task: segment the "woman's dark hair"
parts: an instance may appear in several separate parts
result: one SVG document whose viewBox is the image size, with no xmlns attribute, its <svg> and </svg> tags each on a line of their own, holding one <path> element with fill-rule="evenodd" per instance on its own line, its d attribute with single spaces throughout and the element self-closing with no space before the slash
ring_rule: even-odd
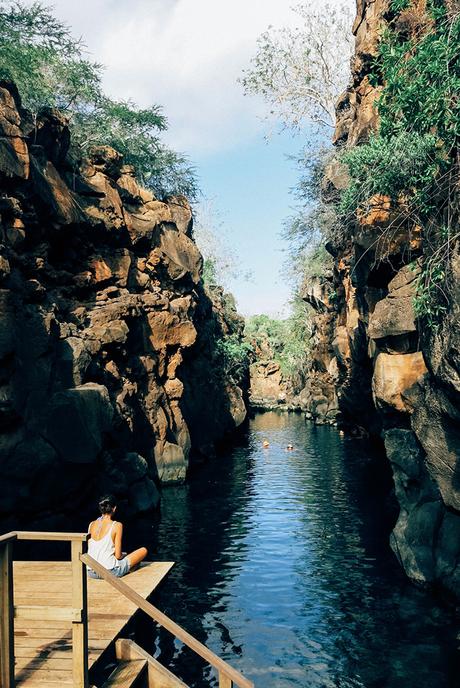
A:
<svg viewBox="0 0 460 688">
<path fill-rule="evenodd" d="M 117 503 L 113 495 L 106 495 L 100 499 L 98 504 L 101 514 L 111 514 L 114 510 L 117 505 Z"/>
</svg>

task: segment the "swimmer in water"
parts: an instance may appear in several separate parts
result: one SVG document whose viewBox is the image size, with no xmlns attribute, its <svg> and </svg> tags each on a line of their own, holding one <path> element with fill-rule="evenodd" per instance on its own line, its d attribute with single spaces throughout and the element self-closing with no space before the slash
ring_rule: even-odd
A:
<svg viewBox="0 0 460 688">
<path fill-rule="evenodd" d="M 286 448 L 286 451 L 293 451 L 294 449 L 294 448 L 292 444 L 288 444 Z"/>
<path fill-rule="evenodd" d="M 268 448 L 270 446 L 268 440 L 265 439 L 262 444 L 262 445 L 264 448 Z"/>
</svg>

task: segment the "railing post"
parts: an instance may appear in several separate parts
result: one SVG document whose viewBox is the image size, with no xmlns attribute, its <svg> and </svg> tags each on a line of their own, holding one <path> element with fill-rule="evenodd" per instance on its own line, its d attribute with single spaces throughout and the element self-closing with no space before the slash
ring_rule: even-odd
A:
<svg viewBox="0 0 460 688">
<path fill-rule="evenodd" d="M 82 609 L 82 618 L 81 622 L 72 622 L 72 649 L 73 671 L 73 688 L 88 688 L 88 644 L 87 579 L 85 566 L 79 557 L 86 552 L 87 545 L 86 541 L 74 540 L 71 543 L 72 588 L 72 599 L 73 609 Z"/>
<path fill-rule="evenodd" d="M 8 542 L 0 543 L 0 650 L 1 688 L 14 688 L 15 680 L 14 639 L 14 612 L 13 589 L 12 547 L 13 542 Z"/>
<path fill-rule="evenodd" d="M 232 688 L 233 684 L 232 680 L 222 671 L 219 671 L 219 688 Z"/>
</svg>

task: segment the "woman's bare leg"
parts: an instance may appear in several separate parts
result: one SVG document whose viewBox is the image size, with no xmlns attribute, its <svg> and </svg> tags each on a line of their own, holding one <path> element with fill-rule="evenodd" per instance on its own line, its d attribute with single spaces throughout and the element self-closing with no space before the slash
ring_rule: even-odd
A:
<svg viewBox="0 0 460 688">
<path fill-rule="evenodd" d="M 138 549 L 127 555 L 130 565 L 130 569 L 131 569 L 144 560 L 148 553 L 148 551 L 144 546 Z"/>
</svg>

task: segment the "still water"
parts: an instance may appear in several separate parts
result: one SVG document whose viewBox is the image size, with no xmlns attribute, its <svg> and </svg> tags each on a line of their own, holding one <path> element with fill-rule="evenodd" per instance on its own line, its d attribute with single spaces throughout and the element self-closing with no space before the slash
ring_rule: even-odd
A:
<svg viewBox="0 0 460 688">
<path fill-rule="evenodd" d="M 369 465 L 369 447 L 362 441 L 341 436 L 336 429 L 306 424 L 301 415 L 266 413 L 255 416 L 242 443 L 195 473 L 188 485 L 164 489 L 161 521 L 154 532 L 155 559 L 176 561 L 176 566 L 154 601 L 168 615 L 254 681 L 258 688 L 458 688 L 460 682 L 454 614 L 438 606 L 428 594 L 415 588 L 404 579 L 387 544 L 386 526 L 382 521 L 382 492 Z M 156 639 L 156 654 L 194 688 L 207 685 L 208 670 L 185 649 L 162 636 Z M 265 437 L 270 443 L 268 450 L 261 447 Z M 284 451 L 290 441 L 296 451 Z"/>
</svg>

